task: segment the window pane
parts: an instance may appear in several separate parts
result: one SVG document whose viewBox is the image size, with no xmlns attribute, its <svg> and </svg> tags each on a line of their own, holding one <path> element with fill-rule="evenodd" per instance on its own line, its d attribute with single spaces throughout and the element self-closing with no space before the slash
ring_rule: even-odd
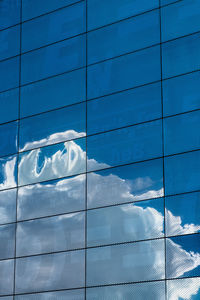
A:
<svg viewBox="0 0 200 300">
<path fill-rule="evenodd" d="M 11 123 L 0 125 L 0 137 L 1 143 L 0 152 L 0 156 L 3 156 L 13 154 L 17 152 L 17 147 L 18 147 L 17 143 L 18 131 L 18 122 L 11 122 Z"/>
<path fill-rule="evenodd" d="M 177 1 L 178 0 L 161 0 L 161 5 L 165 5 L 170 4 Z"/>
<path fill-rule="evenodd" d="M 20 48 L 20 26 L 16 26 L 6 30 L 0 31 L 0 42 L 1 46 L 0 51 L 0 60 L 8 58 L 19 54 Z M 10 4 L 9 5 L 10 7 Z"/>
<path fill-rule="evenodd" d="M 171 280 L 167 282 L 167 292 L 168 290 L 167 296 L 167 300 L 172 300 L 176 299 L 189 300 L 187 299 L 194 300 L 198 300 L 198 299 L 200 296 L 200 278 L 186 278 L 188 279 L 175 280 Z"/>
<path fill-rule="evenodd" d="M 1 0 L 0 3 L 0 30 L 11 26 L 16 24 L 20 22 L 20 17 L 21 1 L 19 0 L 11 0 L 13 1 L 5 0 Z"/>
<path fill-rule="evenodd" d="M 82 290 L 72 290 L 64 291 L 52 292 L 37 294 L 29 294 L 28 297 L 29 300 L 57 300 L 55 299 L 64 300 L 84 300 L 84 289 L 80 289 Z M 27 300 L 27 295 L 18 295 L 20 296 L 15 296 L 15 300 Z"/>
<path fill-rule="evenodd" d="M 87 250 L 87 286 L 108 284 L 149 280 L 163 279 L 164 277 L 165 262 L 164 261 L 164 240 L 155 240 L 153 241 L 137 242 L 137 243 L 112 246 L 96 248 L 92 248 Z"/>
<path fill-rule="evenodd" d="M 0 114 L 0 123 L 4 123 L 14 120 L 16 120 L 18 117 L 19 106 L 18 108 L 19 101 L 19 91 L 18 89 L 14 89 L 6 92 L 0 93 L 0 101 L 1 105 Z"/>
<path fill-rule="evenodd" d="M 8 190 L 0 192 L 0 224 L 6 223 L 10 223 L 15 221 L 16 219 L 16 189 L 10 189 L 12 190 Z"/>
<path fill-rule="evenodd" d="M 14 156 L 7 157 L 3 158 L 0 158 L 0 190 L 8 189 L 11 188 L 16 187 L 17 183 L 17 157 L 16 155 Z"/>
<path fill-rule="evenodd" d="M 12 224 L 8 225 L 1 225 L 0 228 L 0 259 L 12 258 L 14 257 L 15 245 L 15 224 Z"/>
<path fill-rule="evenodd" d="M 0 261 L 0 279 L 1 277 L 0 284 L 0 295 L 8 295 L 13 293 L 14 274 L 14 260 L 3 260 L 5 261 Z"/>
<path fill-rule="evenodd" d="M 19 84 L 19 57 L 17 57 L 4 61 L 0 62 L 0 79 L 1 77 L 0 84 L 0 92 L 3 91 L 5 91 L 9 89 L 17 87 Z"/>
</svg>

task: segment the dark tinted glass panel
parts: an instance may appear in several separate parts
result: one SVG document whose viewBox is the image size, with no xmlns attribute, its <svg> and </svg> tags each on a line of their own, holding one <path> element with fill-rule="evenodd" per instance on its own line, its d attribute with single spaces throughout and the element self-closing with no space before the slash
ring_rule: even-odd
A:
<svg viewBox="0 0 200 300">
<path fill-rule="evenodd" d="M 42 114 L 37 116 L 24 119 L 20 121 L 20 151 L 28 150 L 39 147 L 52 144 L 69 140 L 85 136 L 85 128 L 86 124 L 85 115 L 86 106 L 83 102 L 83 104 L 79 104 L 47 113 Z"/>
<path fill-rule="evenodd" d="M 87 177 L 88 189 L 87 188 L 88 194 L 87 198 L 88 202 L 88 207 L 95 207 L 135 201 L 148 199 L 152 198 L 163 197 L 163 176 L 162 165 L 163 163 L 161 159 L 160 159 L 147 162 L 139 163 L 111 169 L 101 171 L 93 173 L 88 173 Z"/>
<path fill-rule="evenodd" d="M 0 190 L 9 189 L 9 188 L 16 187 L 17 181 L 17 157 L 16 155 L 14 156 L 7 157 L 3 158 L 0 158 Z"/>
<path fill-rule="evenodd" d="M 21 88 L 20 111 L 22 117 L 28 116 L 39 113 L 54 109 L 79 102 L 84 101 L 85 99 L 85 70 L 78 70 L 76 71 L 61 75 L 28 85 Z"/>
<path fill-rule="evenodd" d="M 165 153 L 166 155 L 175 153 L 186 152 L 186 151 L 198 149 L 200 146 L 200 134 L 199 127 L 200 115 L 200 111 L 195 111 L 197 112 L 193 112 L 173 117 L 168 118 L 164 120 L 164 137 L 165 141 L 164 143 L 165 149 Z"/>
<path fill-rule="evenodd" d="M 0 284 L 0 295 L 8 295 L 13 293 L 13 289 L 14 273 L 14 260 L 3 260 L 5 261 L 0 261 L 0 279 L 1 277 Z"/>
<path fill-rule="evenodd" d="M 1 77 L 0 84 L 0 93 L 1 91 L 5 91 L 8 89 L 16 87 L 19 85 L 19 57 L 17 57 L 4 61 L 0 62 L 0 79 Z"/>
<path fill-rule="evenodd" d="M 199 53 L 200 51 L 200 33 L 194 35 L 175 40 L 176 41 L 169 42 L 162 45 L 163 53 L 163 77 L 166 78 L 174 76 L 193 71 L 199 69 L 200 59 Z"/>
<path fill-rule="evenodd" d="M 88 68 L 88 97 L 93 98 L 105 95 L 114 92 L 152 82 L 160 79 L 160 47 L 153 47 L 148 49 L 127 55 L 95 65 Z"/>
<path fill-rule="evenodd" d="M 1 105 L 0 114 L 0 123 L 8 122 L 14 120 L 16 120 L 18 117 L 18 112 L 19 108 L 18 107 L 19 95 L 19 91 L 18 89 L 14 89 L 9 91 L 1 93 L 0 94 L 0 101 Z"/>
<path fill-rule="evenodd" d="M 140 240 L 142 240 L 159 237 L 163 236 L 164 224 L 164 202 L 162 198 L 160 199 L 138 202 L 134 204 L 121 205 L 112 207 L 104 208 L 93 210 L 88 211 L 87 216 L 87 240 L 88 246 L 94 246 L 104 244 L 110 244 Z"/>
<path fill-rule="evenodd" d="M 14 256 L 15 242 L 15 224 L 12 224 L 8 225 L 1 225 L 0 228 L 0 259 L 12 258 Z"/>
<path fill-rule="evenodd" d="M 86 165 L 85 158 L 85 139 L 79 139 L 79 140 L 67 142 L 46 147 L 34 150 L 20 154 L 19 161 L 19 185 L 23 185 L 28 184 L 69 176 L 85 172 Z"/>
<path fill-rule="evenodd" d="M 199 249 L 200 241 L 200 234 L 193 234 L 195 235 L 190 235 L 171 238 L 172 239 L 167 239 L 166 256 L 167 278 L 173 278 L 199 276 L 200 274 L 200 253 Z"/>
<path fill-rule="evenodd" d="M 175 38 L 196 32 L 200 30 L 199 17 L 200 19 L 200 4 L 199 0 L 184 0 L 176 3 L 175 4 L 164 7 L 161 12 L 162 14 L 162 37 L 163 41 L 169 40 Z"/>
<path fill-rule="evenodd" d="M 16 192 L 17 191 L 14 189 L 9 190 L 0 192 L 0 224 L 14 222 L 16 219 Z"/>
<path fill-rule="evenodd" d="M 161 91 L 160 84 L 158 83 L 131 90 L 126 91 L 121 93 L 112 95 L 99 99 L 87 102 L 87 133 L 90 134 L 101 132 L 117 128 L 151 120 L 161 117 Z"/>
<path fill-rule="evenodd" d="M 17 148 L 18 126 L 18 122 L 11 122 L 11 123 L 0 125 L 0 137 L 1 143 L 0 152 L 0 156 L 3 156 L 16 153 L 17 152 Z"/>
<path fill-rule="evenodd" d="M 55 299 L 64 300 L 84 300 L 84 291 L 83 289 L 81 290 L 74 290 L 53 292 L 37 294 L 30 294 L 28 295 L 28 299 L 33 300 L 57 300 Z M 27 295 L 21 295 L 19 296 L 15 296 L 15 300 L 27 300 Z"/>
<path fill-rule="evenodd" d="M 22 23 L 22 37 L 23 35 L 22 44 L 22 52 L 28 51 L 32 49 L 38 48 L 45 45 L 77 35 L 84 32 L 86 23 L 84 19 L 85 5 L 84 1 L 79 3 L 62 9 L 57 11 L 32 20 L 28 22 Z"/>
<path fill-rule="evenodd" d="M 167 283 L 167 300 L 172 300 L 177 299 L 186 300 L 190 299 L 191 300 L 198 300 L 200 296 L 200 278 L 186 278 L 188 279 L 173 280 L 169 280 Z"/>
<path fill-rule="evenodd" d="M 135 126 L 98 135 L 88 137 L 88 144 L 87 153 L 89 158 L 87 162 L 89 171 L 96 170 L 120 164 L 124 164 L 138 161 L 157 157 L 161 156 L 162 150 L 161 127 L 161 121 L 155 121 Z"/>
<path fill-rule="evenodd" d="M 126 53 L 149 46 L 154 44 L 159 43 L 160 39 L 159 30 L 159 11 L 157 10 L 152 12 L 117 23 L 107 27 L 105 27 L 96 31 L 89 32 L 88 37 L 88 63 L 92 63 L 106 59 Z"/>
<path fill-rule="evenodd" d="M 75 288 L 84 286 L 85 278 L 84 262 L 85 252 L 82 250 L 78 251 L 71 251 L 63 253 L 46 255 L 36 256 L 25 258 L 18 259 L 16 262 L 16 293 L 53 290 Z"/>
<path fill-rule="evenodd" d="M 179 155 L 171 157 L 165 158 L 165 190 L 166 194 L 174 194 L 181 193 L 198 190 L 200 189 L 199 177 L 200 175 L 200 151 Z"/>
<path fill-rule="evenodd" d="M 0 51 L 0 60 L 8 58 L 19 54 L 20 46 L 20 30 L 19 26 L 15 26 L 17 27 L 13 27 L 6 30 L 0 31 L 0 42 L 1 46 Z"/>
<path fill-rule="evenodd" d="M 174 114 L 181 113 L 200 108 L 200 72 L 196 72 L 194 73 L 175 78 L 169 80 L 163 81 L 163 102 L 164 114 L 165 116 Z"/>
<path fill-rule="evenodd" d="M 155 240 L 153 241 L 149 241 L 113 246 L 96 248 L 92 248 L 87 250 L 87 286 L 97 285 L 101 285 L 105 284 L 129 282 L 159 279 L 164 279 L 164 240 Z"/>
<path fill-rule="evenodd" d="M 78 175 L 80 176 L 71 177 L 60 180 L 41 183 L 24 187 L 19 188 L 18 193 L 18 216 L 17 214 L 19 220 L 28 219 L 39 217 L 76 211 L 84 209 L 85 205 L 85 175 Z"/>
<path fill-rule="evenodd" d="M 16 24 L 20 22 L 20 17 L 21 1 L 19 0 L 11 0 L 13 1 L 7 0 L 1 0 L 0 3 L 0 30 L 11 26 Z"/>
<path fill-rule="evenodd" d="M 150 10 L 159 6 L 159 1 L 157 0 L 125 0 L 127 1 L 121 0 L 101 0 L 103 1 L 95 0 L 88 0 L 88 29 L 92 29 L 98 27 L 111 23 L 115 22 L 128 17 Z"/>
<path fill-rule="evenodd" d="M 200 193 L 194 193 L 169 197 L 166 197 L 165 203 L 166 205 L 166 234 L 170 236 L 171 235 L 178 235 L 194 233 L 200 232 L 200 217 L 199 213 L 200 209 Z"/>
<path fill-rule="evenodd" d="M 80 36 L 75 38 L 51 45 L 29 53 L 22 55 L 22 84 L 26 84 L 32 82 L 43 79 L 47 77 L 51 76 L 72 70 L 78 68 L 83 67 L 85 63 L 85 36 Z"/>
<path fill-rule="evenodd" d="M 165 287 L 164 282 L 149 282 L 145 283 L 123 285 L 95 288 L 91 288 L 87 289 L 87 300 L 108 300 L 112 299 L 119 300 L 130 300 L 134 299 L 141 300 L 147 299 L 152 300 L 165 300 Z"/>
</svg>

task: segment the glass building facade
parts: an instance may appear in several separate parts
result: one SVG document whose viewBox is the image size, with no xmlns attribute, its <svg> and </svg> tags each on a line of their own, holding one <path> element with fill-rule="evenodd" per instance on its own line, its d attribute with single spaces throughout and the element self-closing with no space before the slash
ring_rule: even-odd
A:
<svg viewBox="0 0 200 300">
<path fill-rule="evenodd" d="M 200 84 L 200 0 L 47 0 L 0 0 L 0 258 L 0 300 L 133 300 L 200 300 Z"/>
</svg>

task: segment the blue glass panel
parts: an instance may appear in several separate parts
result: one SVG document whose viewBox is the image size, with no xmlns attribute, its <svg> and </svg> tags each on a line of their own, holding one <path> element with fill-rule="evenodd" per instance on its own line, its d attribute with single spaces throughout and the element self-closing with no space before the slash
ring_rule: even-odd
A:
<svg viewBox="0 0 200 300">
<path fill-rule="evenodd" d="M 21 117 L 29 116 L 35 114 L 58 108 L 68 105 L 83 101 L 85 100 L 85 86 L 86 88 L 85 80 L 85 69 L 75 71 L 61 75 L 41 81 L 25 86 L 21 88 L 20 111 Z"/>
<path fill-rule="evenodd" d="M 121 127 L 135 124 L 155 119 L 161 117 L 161 88 L 160 83 L 158 83 L 127 91 L 112 95 L 99 99 L 87 102 L 87 133 L 92 134 L 105 131 L 110 130 Z"/>
<path fill-rule="evenodd" d="M 88 206 L 90 208 L 95 207 L 99 207 L 119 203 L 123 203 L 154 198 L 161 197 L 163 196 L 163 171 L 162 167 L 163 161 L 161 159 L 154 160 L 120 167 L 104 170 L 98 172 L 92 173 L 87 173 L 87 181 L 88 185 L 87 189 L 88 195 L 87 194 Z"/>
<path fill-rule="evenodd" d="M 19 103 L 19 91 L 18 89 L 14 89 L 9 91 L 1 93 L 0 94 L 0 101 L 1 105 L 0 114 L 0 123 L 3 123 L 18 119 Z"/>
<path fill-rule="evenodd" d="M 194 193 L 169 197 L 166 197 L 165 203 L 166 205 L 166 234 L 170 236 L 171 235 L 180 235 L 200 232 L 200 217 L 199 213 L 200 209 L 200 192 Z"/>
<path fill-rule="evenodd" d="M 11 0 L 13 1 L 7 0 L 1 0 L 0 3 L 0 30 L 11 26 L 16 24 L 20 22 L 20 18 L 21 2 L 20 0 Z"/>
<path fill-rule="evenodd" d="M 194 73 L 174 78 L 169 80 L 163 81 L 163 102 L 164 116 L 180 113 L 186 112 L 190 110 L 199 109 L 200 107 L 200 72 L 194 72 Z"/>
<path fill-rule="evenodd" d="M 156 46 L 151 48 L 130 54 L 111 60 L 95 65 L 88 67 L 88 98 L 93 98 L 106 95 L 107 94 L 134 87 L 144 84 L 159 80 L 160 78 L 160 47 Z"/>
<path fill-rule="evenodd" d="M 161 0 L 161 5 L 167 5 L 175 2 L 178 0 Z"/>
<path fill-rule="evenodd" d="M 180 236 L 167 239 L 166 250 L 166 266 L 167 278 L 174 278 L 187 277 L 200 276 L 200 253 L 199 249 L 200 241 L 200 234 L 194 234 L 192 235 Z"/>
<path fill-rule="evenodd" d="M 172 300 L 177 299 L 186 300 L 190 299 L 191 300 L 198 300 L 200 297 L 200 278 L 186 278 L 188 279 L 173 280 L 167 281 L 167 300 Z"/>
<path fill-rule="evenodd" d="M 84 276 L 85 278 L 85 264 L 84 260 L 85 256 L 85 252 L 82 250 L 77 251 L 71 251 L 63 253 L 46 255 L 36 256 L 25 258 L 18 259 L 16 262 L 16 292 L 18 293 L 54 290 L 76 288 L 84 286 L 85 281 Z"/>
<path fill-rule="evenodd" d="M 142 300 L 146 299 L 151 300 L 165 300 L 165 287 L 164 282 L 147 282 L 145 283 L 131 284 L 125 285 L 111 286 L 96 288 L 91 288 L 87 289 L 87 300 L 108 300 L 112 299 L 117 300 L 131 300 L 133 299 Z"/>
<path fill-rule="evenodd" d="M 4 296 L 6 297 L 1 297 L 1 300 L 12 300 L 15 299 L 11 296 L 6 296 L 8 297 Z"/>
<path fill-rule="evenodd" d="M 6 30 L 0 31 L 0 45 L 1 43 L 0 52 L 0 60 L 8 58 L 19 54 L 20 48 L 20 26 L 16 26 Z"/>
<path fill-rule="evenodd" d="M 40 0 L 22 0 L 22 20 L 25 20 L 30 19 L 43 14 L 50 12 L 63 7 L 74 3 L 78 1 L 79 0 L 58 0 L 60 1 L 54 0 L 48 0 L 48 3 Z"/>
<path fill-rule="evenodd" d="M 0 190 L 8 189 L 11 188 L 16 187 L 17 181 L 17 157 L 16 155 L 14 156 L 6 157 L 4 158 L 0 158 Z"/>
<path fill-rule="evenodd" d="M 128 282 L 133 282 L 158 279 L 163 279 L 165 271 L 164 252 L 164 240 L 155 240 L 151 241 L 139 242 L 136 243 L 111 246 L 87 249 L 87 286 L 99 285 L 108 284 Z"/>
<path fill-rule="evenodd" d="M 68 107 L 36 116 L 20 120 L 20 151 L 28 150 L 43 146 L 74 139 L 85 136 L 86 132 L 85 125 L 86 127 L 86 122 L 85 118 L 86 114 L 86 106 L 84 102 L 83 104 L 79 104 Z"/>
<path fill-rule="evenodd" d="M 200 50 L 200 33 L 197 34 L 178 39 L 174 41 L 169 42 L 162 45 L 163 53 L 162 57 L 163 59 L 163 77 L 166 78 L 178 75 L 189 72 L 194 71 L 199 69 L 200 62 L 200 58 L 199 54 Z"/>
<path fill-rule="evenodd" d="M 112 23 L 131 16 L 150 10 L 159 6 L 159 1 L 157 0 L 116 0 L 88 0 L 88 30 L 98 27 L 103 26 L 107 24 Z"/>
<path fill-rule="evenodd" d="M 28 297 L 29 300 L 57 300 L 55 299 L 64 300 L 84 300 L 84 293 L 85 293 L 84 289 L 79 289 L 81 290 L 72 290 L 64 291 L 52 292 L 37 294 L 29 294 Z M 18 295 L 20 296 L 15 296 L 15 300 L 27 300 L 27 295 Z"/>
<path fill-rule="evenodd" d="M 200 177 L 200 151 L 196 151 L 190 153 L 178 155 L 171 157 L 165 158 L 165 192 L 167 195 L 174 194 L 182 193 L 192 191 L 199 190 L 200 188 L 199 175 Z"/>
<path fill-rule="evenodd" d="M 134 204 L 121 205 L 117 206 L 104 208 L 93 210 L 89 210 L 87 214 L 87 246 L 93 246 L 102 245 L 133 241 L 149 239 L 163 236 L 164 224 L 164 202 L 162 198 L 160 199 L 138 202 Z"/>
<path fill-rule="evenodd" d="M 12 224 L 8 225 L 1 225 L 0 228 L 0 259 L 12 258 L 14 257 L 15 247 L 15 224 Z"/>
<path fill-rule="evenodd" d="M 199 149 L 200 147 L 200 134 L 199 127 L 200 115 L 200 111 L 196 111 L 194 112 L 188 113 L 181 115 L 164 119 L 164 139 L 165 153 L 166 155 L 194 150 Z"/>
<path fill-rule="evenodd" d="M 86 23 L 84 19 L 85 11 L 85 2 L 80 2 L 75 5 L 67 7 L 57 11 L 32 20 L 28 22 L 22 23 L 22 37 L 23 35 L 22 44 L 22 52 L 24 52 L 50 44 L 79 34 L 84 32 Z"/>
<path fill-rule="evenodd" d="M 161 121 L 155 121 L 147 123 L 110 132 L 88 137 L 87 141 L 88 149 L 87 147 L 88 161 L 88 171 L 96 170 L 101 169 L 112 166 L 116 166 L 120 164 L 124 164 L 158 157 L 162 155 L 162 148 L 161 125 Z"/>
<path fill-rule="evenodd" d="M 15 122 L 8 123 L 6 124 L 0 125 L 0 137 L 1 143 L 0 152 L 0 156 L 3 156 L 13 154 L 17 152 L 17 147 L 18 127 L 18 123 L 17 121 Z"/>
<path fill-rule="evenodd" d="M 80 36 L 61 42 L 57 43 L 53 45 L 45 47 L 35 51 L 22 55 L 21 61 L 22 63 L 22 84 L 25 84 L 39 80 L 58 74 L 62 73 L 78 68 L 85 66 L 85 36 Z"/>
<path fill-rule="evenodd" d="M 161 12 L 162 24 L 162 40 L 164 41 L 168 40 L 196 32 L 200 30 L 199 17 L 200 19 L 200 4 L 199 0 L 183 0 L 185 1 L 180 1 L 172 5 L 167 6 L 163 8 L 162 8 Z"/>
<path fill-rule="evenodd" d="M 88 63 L 92 63 L 106 59 L 136 50 L 147 47 L 160 42 L 159 23 L 159 11 L 157 10 L 146 14 L 132 18 L 95 31 L 89 32 L 88 37 Z"/>
<path fill-rule="evenodd" d="M 0 192 L 0 224 L 14 222 L 16 219 L 16 190 L 14 189 L 10 189 L 12 190 L 8 190 Z"/>
<path fill-rule="evenodd" d="M 71 212 L 85 209 L 85 175 L 78 175 L 80 176 L 71 177 L 59 180 L 32 185 L 19 188 L 18 193 L 18 215 L 17 213 L 18 220 L 28 219 L 57 214 L 62 214 L 67 212 Z"/>
<path fill-rule="evenodd" d="M 35 254 L 46 253 L 68 250 L 82 248 L 85 246 L 85 241 L 84 237 L 85 231 L 85 217 L 84 213 L 76 213 L 59 216 L 17 223 L 17 244 L 16 246 L 17 256 L 26 256 Z"/>
<path fill-rule="evenodd" d="M 79 140 L 67 142 L 46 147 L 33 150 L 28 152 L 24 152 L 20 154 L 19 159 L 19 185 L 23 185 L 28 184 L 69 176 L 85 172 L 86 167 L 85 156 L 85 139 L 79 139 Z"/>
<path fill-rule="evenodd" d="M 14 274 L 14 260 L 3 260 L 5 261 L 0 261 L 0 279 L 1 277 L 0 284 L 0 295 L 8 295 L 13 293 Z"/>
<path fill-rule="evenodd" d="M 0 62 L 0 79 L 1 77 L 0 84 L 0 91 L 5 91 L 8 89 L 17 87 L 19 84 L 19 57 L 17 57 L 4 61 Z"/>
</svg>

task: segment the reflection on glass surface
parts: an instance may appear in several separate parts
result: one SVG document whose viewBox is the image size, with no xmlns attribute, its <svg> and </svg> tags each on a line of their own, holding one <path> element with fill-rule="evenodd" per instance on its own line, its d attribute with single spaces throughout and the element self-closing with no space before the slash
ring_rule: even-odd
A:
<svg viewBox="0 0 200 300">
<path fill-rule="evenodd" d="M 20 16 L 21 2 L 18 0 L 11 0 L 13 1 L 11 2 L 7 0 L 1 0 L 0 3 L 0 30 L 11 26 L 16 24 L 20 22 Z M 12 6 L 11 4 L 12 3 Z"/>
<path fill-rule="evenodd" d="M 15 122 L 8 123 L 6 124 L 0 125 L 0 139 L 1 143 L 0 152 L 0 156 L 3 156 L 13 154 L 17 152 L 18 142 L 17 144 L 18 136 L 18 123 L 17 121 Z"/>
<path fill-rule="evenodd" d="M 85 264 L 84 260 L 85 256 L 84 250 L 80 250 L 78 251 L 72 251 L 63 253 L 46 255 L 36 256 L 25 258 L 17 259 L 16 264 L 16 292 L 18 293 L 42 291 L 48 291 L 62 289 L 67 289 L 74 288 L 83 287 L 85 282 L 85 269 L 84 271 Z"/>
<path fill-rule="evenodd" d="M 17 181 L 17 157 L 16 155 L 14 156 L 7 157 L 3 158 L 0 158 L 0 190 L 9 189 L 9 188 L 16 187 Z"/>
<path fill-rule="evenodd" d="M 172 280 L 168 281 L 167 284 L 167 300 L 198 300 L 200 296 L 200 278 L 186 278 L 188 279 Z"/>
<path fill-rule="evenodd" d="M 93 173 L 88 173 L 87 178 L 88 187 L 87 192 L 88 207 L 98 207 L 107 205 L 111 205 L 117 203 L 122 203 L 161 197 L 164 195 L 163 186 L 163 165 L 162 159 L 155 160 L 114 168 Z"/>
<path fill-rule="evenodd" d="M 87 154 L 89 158 L 88 165 L 88 171 L 98 170 L 106 167 L 107 166 L 116 166 L 121 164 L 125 164 L 158 157 L 162 155 L 162 142 L 161 121 L 160 120 L 151 122 L 117 130 L 93 136 L 88 137 L 87 142 Z M 98 166 L 92 162 L 95 161 L 99 162 Z"/>
<path fill-rule="evenodd" d="M 86 116 L 86 112 L 85 114 L 86 107 L 85 103 L 83 103 L 61 109 L 39 115 L 33 117 L 22 119 L 20 122 L 20 151 L 28 150 L 43 146 L 65 141 L 85 136 Z"/>
<path fill-rule="evenodd" d="M 5 261 L 0 261 L 0 279 L 1 277 L 0 284 L 0 295 L 8 295 L 13 293 L 13 289 L 14 273 L 14 260 L 3 260 Z"/>
<path fill-rule="evenodd" d="M 0 60 L 2 60 L 19 54 L 20 48 L 20 26 L 18 25 L 19 26 L 12 27 L 6 30 L 0 31 L 0 46 L 1 44 L 0 53 Z"/>
<path fill-rule="evenodd" d="M 28 152 L 21 153 L 19 156 L 19 185 L 23 185 L 62 177 L 69 176 L 85 172 L 86 167 L 85 158 L 86 160 L 85 145 L 85 139 L 80 139 L 75 141 L 71 141 L 42 148 L 33 150 Z"/>
<path fill-rule="evenodd" d="M 29 300 L 85 300 L 84 295 L 84 289 L 79 289 L 81 290 L 72 290 L 64 291 L 52 292 L 37 294 L 29 294 L 28 297 Z M 18 295 L 20 296 L 15 296 L 15 300 L 27 300 L 27 295 Z"/>
<path fill-rule="evenodd" d="M 164 278 L 165 269 L 164 254 L 164 240 L 153 240 L 155 241 L 136 242 L 138 243 L 119 245 L 96 248 L 92 248 L 87 250 L 87 286 L 108 284 L 117 283 L 162 279 Z"/>
<path fill-rule="evenodd" d="M 47 253 L 59 251 L 75 249 L 82 248 L 85 246 L 85 241 L 84 237 L 85 233 L 85 215 L 82 211 L 82 213 L 67 214 L 65 215 L 53 217 L 30 221 L 25 222 L 21 222 L 17 224 L 17 256 L 23 256 L 43 253 Z"/>
<path fill-rule="evenodd" d="M 200 242 L 200 234 L 193 234 L 195 235 L 190 235 L 174 237 L 167 240 L 166 255 L 167 278 L 191 277 L 200 275 L 200 252 L 199 248 Z"/>
<path fill-rule="evenodd" d="M 133 241 L 149 239 L 163 236 L 164 224 L 164 203 L 162 198 L 160 199 L 138 202 L 134 204 L 122 205 L 112 207 L 104 208 L 93 210 L 89 210 L 87 214 L 87 240 L 88 246 L 93 246 L 105 244 L 110 244 Z"/>
<path fill-rule="evenodd" d="M 0 259 L 10 258 L 14 257 L 15 241 L 15 224 L 11 224 L 7 225 L 1 225 L 0 228 Z"/>
<path fill-rule="evenodd" d="M 2 61 L 0 63 L 0 79 L 1 77 L 0 84 L 0 92 L 3 91 L 5 91 L 12 88 L 16 88 L 19 84 L 19 57 L 15 57 L 8 60 Z"/>
<path fill-rule="evenodd" d="M 71 212 L 81 210 L 85 208 L 85 175 L 80 175 L 50 182 L 39 183 L 19 188 L 18 193 L 18 215 L 17 213 L 18 220 L 28 219 L 45 216 L 48 216 L 56 214 L 62 214 L 67 212 Z"/>
<path fill-rule="evenodd" d="M 132 284 L 104 287 L 96 288 L 88 288 L 87 291 L 87 300 L 112 300 L 110 299 L 117 300 L 134 300 L 132 299 L 142 300 L 146 299 L 151 300 L 165 300 L 165 286 L 164 282 L 148 282 L 144 283 Z"/>
<path fill-rule="evenodd" d="M 12 190 L 1 191 L 0 194 L 0 224 L 14 222 L 16 219 L 16 189 L 10 189 Z"/>
<path fill-rule="evenodd" d="M 176 196 L 166 197 L 165 201 L 166 207 L 166 214 L 165 212 L 166 220 L 166 234 L 170 236 L 171 235 L 178 235 L 195 233 L 200 232 L 200 193 L 200 192 Z"/>
<path fill-rule="evenodd" d="M 16 120 L 18 117 L 19 107 L 18 109 L 19 99 L 19 89 L 14 89 L 9 91 L 1 93 L 0 94 L 0 101 L 1 105 L 0 114 L 0 123 L 5 123 L 14 120 Z"/>
</svg>

